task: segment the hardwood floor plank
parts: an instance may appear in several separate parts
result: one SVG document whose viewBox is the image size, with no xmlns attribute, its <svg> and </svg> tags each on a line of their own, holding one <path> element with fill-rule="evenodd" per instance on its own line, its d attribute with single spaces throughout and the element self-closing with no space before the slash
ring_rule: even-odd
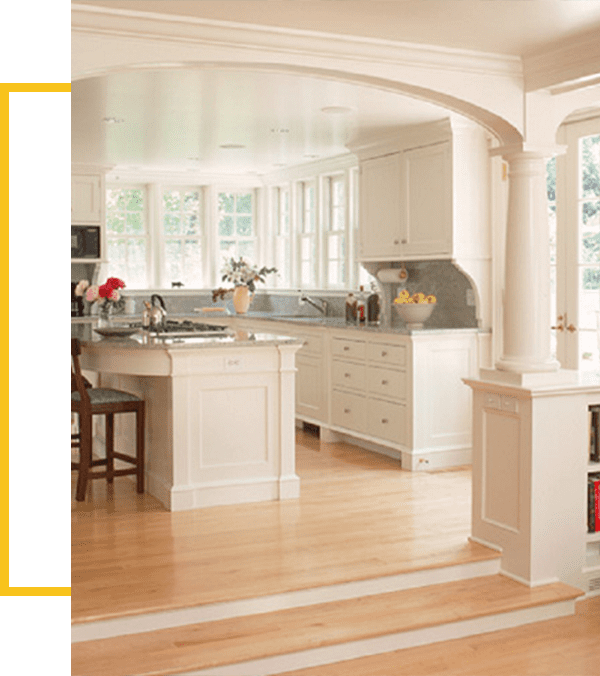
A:
<svg viewBox="0 0 600 676">
<path fill-rule="evenodd" d="M 394 675 L 433 676 L 598 676 L 600 660 L 600 597 L 577 602 L 575 615 L 482 635 L 397 651 L 319 667 L 292 671 L 277 676 L 389 676 Z"/>
<path fill-rule="evenodd" d="M 341 601 L 161 630 L 134 635 L 75 644 L 72 648 L 73 662 L 73 675 L 100 676 L 126 676 L 133 673 L 143 675 L 155 673 L 166 674 L 220 666 L 407 631 L 412 631 L 451 622 L 470 620 L 490 614 L 504 613 L 556 601 L 571 600 L 581 593 L 560 583 L 532 589 L 500 575 L 491 576 Z"/>
<path fill-rule="evenodd" d="M 497 554 L 468 540 L 470 525 L 470 469 L 464 467 L 452 472 L 401 472 L 397 461 L 345 444 L 322 444 L 308 433 L 297 433 L 297 465 L 301 480 L 301 497 L 297 500 L 217 507 L 174 513 L 167 512 L 150 496 L 136 496 L 132 481 L 116 481 L 112 496 L 99 481 L 91 500 L 74 506 L 72 514 L 72 619 L 77 622 L 227 601 L 400 573 L 419 568 L 429 568 L 492 558 Z"/>
</svg>

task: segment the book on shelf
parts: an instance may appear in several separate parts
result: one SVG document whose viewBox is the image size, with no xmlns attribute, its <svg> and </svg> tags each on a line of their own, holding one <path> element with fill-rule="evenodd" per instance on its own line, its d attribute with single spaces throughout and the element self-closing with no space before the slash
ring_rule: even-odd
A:
<svg viewBox="0 0 600 676">
<path fill-rule="evenodd" d="M 589 406 L 590 418 L 590 440 L 589 457 L 591 462 L 600 462 L 600 405 Z"/>
<path fill-rule="evenodd" d="M 600 473 L 596 473 L 588 475 L 588 532 L 593 533 L 600 532 Z"/>
</svg>

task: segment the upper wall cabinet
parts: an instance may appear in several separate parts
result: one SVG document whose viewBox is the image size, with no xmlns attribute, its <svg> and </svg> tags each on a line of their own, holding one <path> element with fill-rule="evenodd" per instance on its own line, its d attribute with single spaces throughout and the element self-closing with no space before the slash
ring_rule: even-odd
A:
<svg viewBox="0 0 600 676">
<path fill-rule="evenodd" d="M 475 229 L 481 231 L 481 242 L 487 242 L 488 238 L 483 232 L 489 224 L 486 210 L 473 207 L 481 192 L 478 185 L 464 186 L 465 180 L 480 180 L 487 170 L 488 156 L 485 142 L 476 152 L 471 141 L 466 152 L 463 146 L 462 133 L 453 131 L 449 121 L 407 128 L 395 138 L 369 145 L 351 148 L 360 160 L 360 204 L 359 259 L 366 262 L 448 259 L 455 258 L 464 247 L 459 240 L 472 238 L 473 223 L 468 223 L 464 217 L 467 212 L 461 203 L 465 195 L 470 195 L 469 217 L 474 221 Z M 483 131 L 467 127 L 468 135 L 478 133 L 483 137 Z M 465 172 L 465 164 L 479 167 L 473 172 Z"/>
<path fill-rule="evenodd" d="M 102 175 L 96 174 L 72 174 L 71 193 L 71 224 L 89 224 L 102 225 L 104 214 L 104 179 Z"/>
</svg>

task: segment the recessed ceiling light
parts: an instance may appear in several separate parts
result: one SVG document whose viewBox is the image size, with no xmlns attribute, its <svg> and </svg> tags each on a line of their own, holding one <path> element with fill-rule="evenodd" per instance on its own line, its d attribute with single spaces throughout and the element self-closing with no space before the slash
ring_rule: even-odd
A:
<svg viewBox="0 0 600 676">
<path fill-rule="evenodd" d="M 221 144 L 219 147 L 222 149 L 244 149 L 246 145 L 231 143 L 224 143 L 226 144 Z"/>
<path fill-rule="evenodd" d="M 120 118 L 112 117 L 104 117 L 102 121 L 107 124 L 119 124 L 124 122 L 125 120 Z"/>
<path fill-rule="evenodd" d="M 351 108 L 344 106 L 328 106 L 321 108 L 321 112 L 334 115 L 339 114 L 346 114 L 352 112 Z"/>
</svg>

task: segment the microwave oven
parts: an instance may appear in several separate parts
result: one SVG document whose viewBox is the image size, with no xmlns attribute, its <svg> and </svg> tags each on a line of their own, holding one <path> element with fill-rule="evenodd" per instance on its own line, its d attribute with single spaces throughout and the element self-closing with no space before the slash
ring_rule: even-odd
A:
<svg viewBox="0 0 600 676">
<path fill-rule="evenodd" d="M 83 226 L 71 225 L 71 258 L 74 259 L 100 259 L 100 226 Z"/>
</svg>

